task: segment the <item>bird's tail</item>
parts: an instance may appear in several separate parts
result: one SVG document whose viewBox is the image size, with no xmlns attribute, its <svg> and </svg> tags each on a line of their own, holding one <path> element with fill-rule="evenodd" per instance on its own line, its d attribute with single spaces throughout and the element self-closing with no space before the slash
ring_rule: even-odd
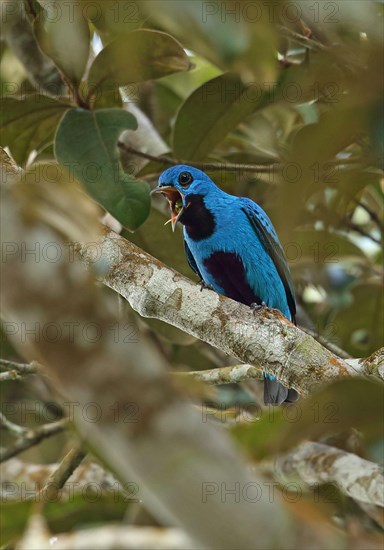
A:
<svg viewBox="0 0 384 550">
<path fill-rule="evenodd" d="M 280 383 L 277 379 L 268 375 L 264 375 L 264 402 L 266 405 L 270 404 L 274 406 L 280 405 L 284 402 L 291 403 L 297 401 L 299 398 L 299 394 L 295 389 L 291 388 L 287 388 Z"/>
</svg>

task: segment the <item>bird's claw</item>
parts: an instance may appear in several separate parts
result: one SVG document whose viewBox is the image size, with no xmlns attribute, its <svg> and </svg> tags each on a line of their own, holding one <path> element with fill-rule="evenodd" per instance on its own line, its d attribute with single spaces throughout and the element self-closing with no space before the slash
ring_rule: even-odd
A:
<svg viewBox="0 0 384 550">
<path fill-rule="evenodd" d="M 203 289 L 205 289 L 214 290 L 212 286 L 206 283 L 205 282 L 202 278 L 199 282 L 200 286 L 200 290 L 202 293 Z"/>
<path fill-rule="evenodd" d="M 256 303 L 252 303 L 250 306 L 250 308 L 252 311 L 254 315 L 261 310 L 266 307 L 267 307 L 266 303 L 263 301 L 262 300 L 261 304 Z"/>
</svg>

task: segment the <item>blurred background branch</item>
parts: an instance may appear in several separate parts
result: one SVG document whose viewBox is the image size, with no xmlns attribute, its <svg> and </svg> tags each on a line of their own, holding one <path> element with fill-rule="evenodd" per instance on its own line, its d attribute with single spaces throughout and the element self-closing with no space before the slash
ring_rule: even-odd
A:
<svg viewBox="0 0 384 550">
<path fill-rule="evenodd" d="M 34 430 L 19 426 L 11 422 L 1 413 L 1 426 L 16 435 L 17 439 L 15 443 L 10 445 L 6 448 L 2 448 L 0 452 L 0 463 L 5 461 L 21 453 L 31 447 L 35 446 L 43 440 L 63 431 L 68 426 L 68 419 L 63 419 L 52 423 L 46 424 Z"/>
<path fill-rule="evenodd" d="M 281 480 L 286 481 L 297 476 L 306 483 L 313 486 L 318 486 L 325 483 L 333 483 L 344 493 L 359 501 L 379 506 L 384 507 L 384 473 L 383 468 L 356 455 L 331 446 L 315 442 L 304 442 L 284 455 L 276 457 L 273 468 L 275 473 Z"/>
</svg>

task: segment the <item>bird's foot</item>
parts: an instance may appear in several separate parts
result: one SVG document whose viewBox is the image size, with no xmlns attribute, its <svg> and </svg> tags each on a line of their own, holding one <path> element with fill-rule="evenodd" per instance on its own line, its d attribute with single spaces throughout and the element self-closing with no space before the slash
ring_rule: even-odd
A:
<svg viewBox="0 0 384 550">
<path fill-rule="evenodd" d="M 203 288 L 204 289 L 214 290 L 214 288 L 210 285 L 206 283 L 205 282 L 202 278 L 199 282 L 200 286 L 200 291 L 202 292 Z"/>
<path fill-rule="evenodd" d="M 261 303 L 261 304 L 256 303 L 252 303 L 250 306 L 250 308 L 255 316 L 257 313 L 258 312 L 264 308 L 268 306 L 266 304 L 263 300 Z"/>
</svg>

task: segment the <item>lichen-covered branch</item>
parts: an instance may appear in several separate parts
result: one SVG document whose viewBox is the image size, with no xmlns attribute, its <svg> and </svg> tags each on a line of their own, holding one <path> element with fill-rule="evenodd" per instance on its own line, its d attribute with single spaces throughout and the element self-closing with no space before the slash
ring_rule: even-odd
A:
<svg viewBox="0 0 384 550">
<path fill-rule="evenodd" d="M 243 361 L 278 377 L 285 384 L 295 388 L 303 395 L 310 393 L 316 385 L 344 376 L 353 376 L 362 372 L 335 355 L 287 320 L 277 311 L 266 308 L 254 315 L 249 308 L 209 290 L 200 291 L 200 287 L 152 257 L 122 237 L 106 228 L 97 253 L 99 265 L 108 266 L 102 281 L 129 301 L 132 308 L 145 317 L 153 317 L 165 321 Z M 82 247 L 79 252 L 86 263 L 91 264 L 95 259 L 95 248 Z"/>
<path fill-rule="evenodd" d="M 178 372 L 174 374 L 179 376 L 190 377 L 202 382 L 213 385 L 239 383 L 248 380 L 262 380 L 262 375 L 261 370 L 250 364 L 240 364 L 224 367 L 215 368 L 201 371 Z M 384 380 L 383 347 L 371 356 L 365 359 L 345 359 L 345 361 L 354 371 L 356 375 L 364 375 L 374 376 L 379 379 Z"/>
<path fill-rule="evenodd" d="M 176 375 L 184 377 L 191 377 L 199 381 L 212 385 L 238 383 L 246 380 L 253 379 L 262 380 L 262 375 L 261 371 L 252 365 L 248 364 L 241 364 L 232 366 L 217 368 L 201 371 L 177 372 Z"/>
<path fill-rule="evenodd" d="M 354 368 L 363 374 L 373 376 L 379 379 L 384 380 L 384 346 L 367 358 L 363 359 L 353 359 L 346 361 Z"/>
<path fill-rule="evenodd" d="M 3 502 L 7 502 L 25 500 L 26 496 L 35 501 L 38 499 L 38 495 L 43 502 L 46 499 L 45 492 L 40 490 L 46 486 L 47 482 L 58 470 L 60 464 L 35 464 L 23 461 L 17 458 L 13 458 L 3 463 L 0 467 L 1 491 L 0 495 Z M 60 490 L 60 500 L 67 500 L 72 498 L 77 494 L 84 494 L 84 492 L 95 487 L 104 494 L 126 495 L 129 498 L 129 492 L 118 481 L 113 475 L 98 464 L 90 461 L 85 461 L 78 466 L 70 476 L 65 484 Z"/>
<path fill-rule="evenodd" d="M 330 483 L 337 485 L 342 492 L 356 500 L 384 507 L 384 475 L 383 468 L 354 454 L 346 452 L 338 448 L 315 442 L 304 442 L 284 455 L 277 457 L 275 461 L 275 469 L 279 477 L 285 480 L 291 476 L 297 476 L 309 485 L 316 485 Z"/>
<path fill-rule="evenodd" d="M 16 380 L 28 375 L 37 374 L 40 370 L 40 366 L 37 362 L 33 361 L 29 364 L 24 364 L 6 360 L 4 359 L 0 359 L 0 370 L 5 371 L 0 373 L 0 381 L 12 380 Z"/>
</svg>

